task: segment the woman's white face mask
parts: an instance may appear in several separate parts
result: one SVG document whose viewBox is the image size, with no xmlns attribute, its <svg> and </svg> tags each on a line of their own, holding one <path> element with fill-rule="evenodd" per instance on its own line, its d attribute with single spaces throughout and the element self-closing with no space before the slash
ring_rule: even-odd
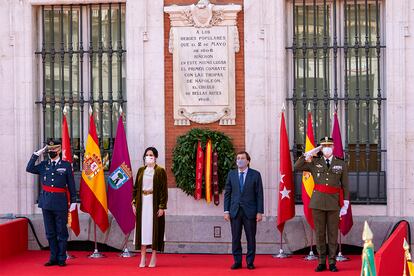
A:
<svg viewBox="0 0 414 276">
<path fill-rule="evenodd" d="M 145 156 L 145 164 L 150 165 L 154 164 L 155 162 L 155 157 L 153 156 Z"/>
</svg>

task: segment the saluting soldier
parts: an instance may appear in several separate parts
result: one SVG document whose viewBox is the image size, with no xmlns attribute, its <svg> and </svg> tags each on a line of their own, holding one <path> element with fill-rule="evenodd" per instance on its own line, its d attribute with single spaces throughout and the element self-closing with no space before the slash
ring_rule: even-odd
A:
<svg viewBox="0 0 414 276">
<path fill-rule="evenodd" d="M 326 238 L 328 238 L 328 254 L 329 270 L 333 272 L 337 272 L 336 262 L 337 240 L 340 215 L 345 215 L 347 211 L 349 204 L 348 171 L 345 161 L 333 156 L 333 139 L 329 137 L 325 137 L 320 140 L 322 155 L 321 157 L 315 157 L 311 154 L 306 154 L 298 159 L 295 164 L 295 169 L 301 171 L 307 171 L 312 174 L 315 184 L 309 207 L 312 209 L 314 223 L 316 235 L 316 247 L 319 254 L 319 263 L 315 270 L 317 272 L 323 271 L 327 269 L 326 262 L 327 253 L 326 242 Z"/>
<path fill-rule="evenodd" d="M 68 201 L 70 201 L 70 206 L 69 211 L 73 211 L 76 207 L 76 195 L 74 179 L 72 168 L 69 162 L 61 160 L 60 156 L 61 150 L 61 141 L 50 139 L 46 146 L 34 153 L 28 163 L 26 171 L 40 176 L 41 188 L 39 196 L 38 205 L 42 210 L 46 235 L 50 249 L 50 260 L 43 265 L 48 266 L 56 265 L 61 266 L 66 266 L 66 252 L 68 236 L 67 224 L 68 218 Z M 47 149 L 49 159 L 41 162 L 37 166 L 35 164 L 40 155 L 44 153 Z"/>
</svg>

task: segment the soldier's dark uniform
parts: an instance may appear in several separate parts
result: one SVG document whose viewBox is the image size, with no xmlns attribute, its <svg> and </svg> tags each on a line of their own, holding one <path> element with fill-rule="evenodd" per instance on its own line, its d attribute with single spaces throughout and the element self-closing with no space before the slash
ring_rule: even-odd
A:
<svg viewBox="0 0 414 276">
<path fill-rule="evenodd" d="M 343 199 L 348 200 L 349 196 L 348 177 L 347 163 L 343 160 L 333 156 L 329 168 L 324 157 L 313 157 L 311 162 L 305 162 L 305 156 L 301 156 L 296 162 L 294 166 L 296 170 L 303 171 L 307 171 L 311 173 L 314 179 L 315 187 L 311 199 L 309 207 L 312 208 L 312 211 L 316 235 L 316 247 L 319 254 L 319 265 L 326 265 L 326 258 L 327 254 L 326 245 L 326 236 L 328 239 L 328 245 L 329 251 L 328 260 L 330 265 L 335 265 L 336 261 L 337 241 L 338 235 L 340 203 L 340 192 L 343 192 Z M 333 140 L 329 138 L 331 142 Z"/>
<path fill-rule="evenodd" d="M 41 162 L 37 165 L 34 165 L 40 156 L 33 154 L 27 165 L 26 171 L 40 176 L 41 189 L 38 201 L 38 207 L 42 209 L 46 234 L 50 248 L 50 259 L 47 265 L 59 264 L 60 265 L 65 265 L 68 234 L 67 226 L 68 214 L 68 202 L 66 193 L 62 189 L 69 191 L 70 197 L 70 203 L 76 203 L 76 195 L 74 179 L 72 168 L 70 163 L 59 159 L 56 163 L 49 159 Z M 50 143 L 53 144 L 59 144 L 58 140 Z"/>
</svg>

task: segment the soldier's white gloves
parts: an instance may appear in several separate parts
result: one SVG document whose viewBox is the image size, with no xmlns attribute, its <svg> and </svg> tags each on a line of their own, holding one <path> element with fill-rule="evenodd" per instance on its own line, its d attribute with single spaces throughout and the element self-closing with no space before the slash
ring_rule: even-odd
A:
<svg viewBox="0 0 414 276">
<path fill-rule="evenodd" d="M 35 152 L 34 153 L 35 155 L 39 156 L 45 152 L 48 146 L 46 144 L 46 146 L 42 148 Z"/>
<path fill-rule="evenodd" d="M 340 213 L 339 215 L 340 217 L 345 215 L 347 214 L 347 210 L 349 206 L 349 200 L 344 200 L 344 206 L 340 209 Z"/>
<path fill-rule="evenodd" d="M 319 146 L 309 151 L 304 153 L 305 159 L 307 161 L 311 160 L 313 156 L 317 154 L 322 148 L 322 146 Z"/>
<path fill-rule="evenodd" d="M 70 205 L 69 212 L 71 212 L 75 210 L 77 205 L 76 203 L 71 203 Z"/>
</svg>

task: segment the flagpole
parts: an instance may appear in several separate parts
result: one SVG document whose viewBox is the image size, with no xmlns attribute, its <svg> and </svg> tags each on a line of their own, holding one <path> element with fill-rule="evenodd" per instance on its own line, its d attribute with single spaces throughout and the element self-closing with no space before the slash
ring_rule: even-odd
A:
<svg viewBox="0 0 414 276">
<path fill-rule="evenodd" d="M 310 250 L 309 254 L 304 257 L 304 260 L 309 261 L 317 260 L 318 259 L 316 255 L 314 254 L 313 249 L 313 231 L 311 228 L 311 241 Z"/>
<path fill-rule="evenodd" d="M 342 252 L 342 245 L 341 247 L 342 243 L 341 239 L 342 235 L 340 231 L 339 232 L 339 251 L 337 256 L 336 257 L 336 261 L 340 262 L 349 261 L 349 258 L 343 255 Z"/>
<path fill-rule="evenodd" d="M 75 259 L 76 257 L 74 255 L 70 254 L 68 250 L 66 250 L 66 258 L 67 260 L 71 259 Z M 68 227 L 67 228 L 71 228 L 69 227 Z M 69 229 L 68 230 L 69 233 Z"/>
<path fill-rule="evenodd" d="M 283 235 L 283 230 L 280 235 L 280 246 L 279 253 L 277 255 L 273 255 L 274 258 L 288 258 L 290 257 L 289 254 L 285 253 L 283 249 L 283 243 L 282 239 Z"/>
<path fill-rule="evenodd" d="M 127 245 L 128 239 L 130 235 L 131 232 L 125 235 L 125 239 L 122 247 L 123 248 L 122 252 L 119 256 L 119 257 L 126 258 L 134 257 L 135 255 L 135 254 L 129 251 Z"/>
<path fill-rule="evenodd" d="M 66 258 L 67 260 L 71 259 L 75 259 L 77 257 L 75 256 L 71 254 L 70 254 L 68 250 L 66 250 Z M 66 227 L 69 228 L 71 227 Z M 69 233 L 69 229 L 68 230 Z"/>
<path fill-rule="evenodd" d="M 94 251 L 90 256 L 89 254 L 89 258 L 95 259 L 100 258 L 105 258 L 106 256 L 99 252 L 97 246 L 96 231 L 97 231 L 96 228 L 96 224 L 94 221 L 94 241 L 95 247 Z"/>
</svg>

